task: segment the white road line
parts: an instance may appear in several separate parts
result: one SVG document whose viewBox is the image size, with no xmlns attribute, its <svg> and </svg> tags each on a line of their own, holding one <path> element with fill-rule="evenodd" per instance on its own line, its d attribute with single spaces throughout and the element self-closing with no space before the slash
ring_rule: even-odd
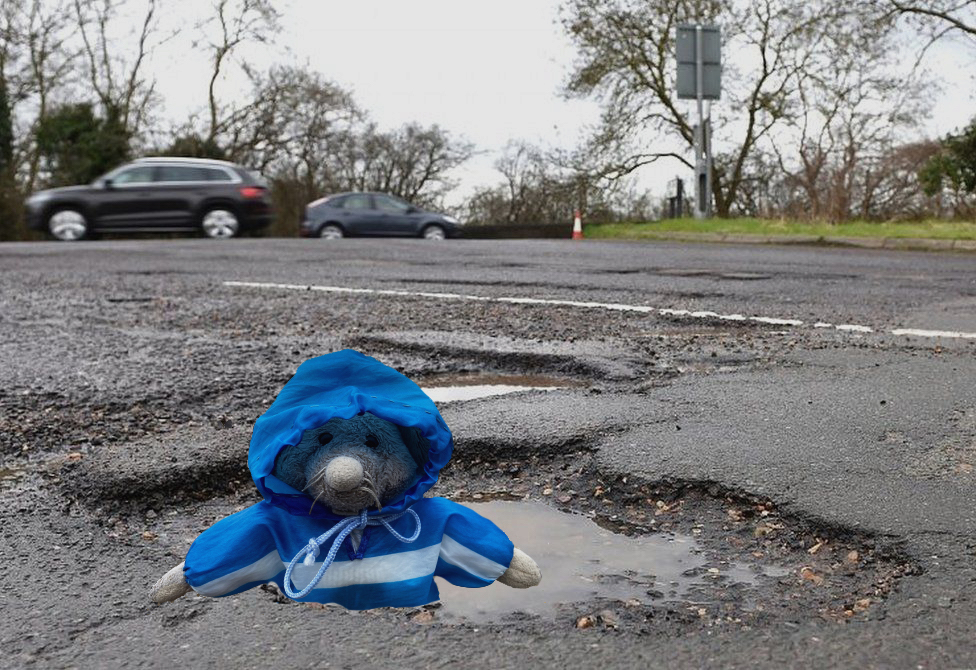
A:
<svg viewBox="0 0 976 670">
<path fill-rule="evenodd" d="M 711 311 L 692 311 L 680 309 L 657 308 L 643 305 L 515 297 L 495 297 L 466 294 L 425 292 L 344 287 L 337 286 L 305 285 L 263 282 L 223 281 L 224 286 L 233 287 L 311 291 L 334 293 L 416 297 L 447 300 L 475 301 L 516 304 L 558 306 L 642 313 L 655 313 L 659 315 L 739 321 L 748 321 L 767 324 L 799 327 L 805 325 L 803 321 L 795 319 L 753 316 L 738 314 L 721 314 Z M 893 329 L 890 334 L 923 337 L 963 339 L 976 339 L 976 332 L 911 329 Z M 819 329 L 833 329 L 844 332 L 865 333 L 875 333 L 871 327 L 855 324 L 835 324 L 819 321 L 811 325 Z"/>
<path fill-rule="evenodd" d="M 976 339 L 976 333 L 972 332 L 950 331 L 911 329 L 896 329 L 891 331 L 893 335 L 903 335 L 925 337 L 948 338 L 971 339 Z"/>
</svg>

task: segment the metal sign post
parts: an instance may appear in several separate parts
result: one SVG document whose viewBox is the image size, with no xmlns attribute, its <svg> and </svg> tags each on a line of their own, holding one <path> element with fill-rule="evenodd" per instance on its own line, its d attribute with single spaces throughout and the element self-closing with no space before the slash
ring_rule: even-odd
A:
<svg viewBox="0 0 976 670">
<path fill-rule="evenodd" d="M 711 216 L 712 207 L 711 188 L 711 170 L 712 166 L 710 113 L 711 101 L 719 99 L 721 90 L 721 68 L 720 29 L 715 26 L 696 25 L 678 25 L 676 39 L 677 77 L 676 87 L 679 99 L 695 99 L 697 104 L 698 122 L 694 130 L 695 154 L 695 218 L 702 219 Z"/>
</svg>

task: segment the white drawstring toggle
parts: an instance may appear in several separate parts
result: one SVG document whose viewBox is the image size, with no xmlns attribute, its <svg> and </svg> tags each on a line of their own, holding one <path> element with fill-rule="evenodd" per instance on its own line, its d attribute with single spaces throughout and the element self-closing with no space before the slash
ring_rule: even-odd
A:
<svg viewBox="0 0 976 670">
<path fill-rule="evenodd" d="M 306 566 L 313 566 L 319 554 L 319 546 L 314 537 L 312 538 L 307 546 L 308 551 L 302 563 Z"/>
</svg>

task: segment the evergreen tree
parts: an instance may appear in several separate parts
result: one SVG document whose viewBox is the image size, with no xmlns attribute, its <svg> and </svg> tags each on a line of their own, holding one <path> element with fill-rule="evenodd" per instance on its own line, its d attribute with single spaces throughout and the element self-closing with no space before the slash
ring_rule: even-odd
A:
<svg viewBox="0 0 976 670">
<path fill-rule="evenodd" d="M 116 115 L 110 113 L 108 118 L 103 119 L 96 116 L 90 103 L 62 105 L 39 121 L 35 137 L 38 151 L 43 159 L 49 174 L 50 185 L 56 186 L 88 183 L 130 158 L 129 135 Z"/>
<path fill-rule="evenodd" d="M 964 130 L 955 135 L 950 135 L 942 141 L 942 151 L 931 158 L 919 174 L 919 179 L 927 195 L 934 195 L 942 190 L 946 182 L 953 190 L 971 193 L 976 192 L 976 117 Z"/>
</svg>

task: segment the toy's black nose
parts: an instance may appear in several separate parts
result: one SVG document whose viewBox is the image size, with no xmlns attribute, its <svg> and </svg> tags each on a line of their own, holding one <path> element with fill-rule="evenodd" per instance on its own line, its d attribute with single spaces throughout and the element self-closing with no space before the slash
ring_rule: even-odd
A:
<svg viewBox="0 0 976 670">
<path fill-rule="evenodd" d="M 346 456 L 340 456 L 331 460 L 327 466 L 324 479 L 327 485 L 334 490 L 340 492 L 346 492 L 354 490 L 362 484 L 364 477 L 363 467 L 358 459 Z"/>
</svg>

